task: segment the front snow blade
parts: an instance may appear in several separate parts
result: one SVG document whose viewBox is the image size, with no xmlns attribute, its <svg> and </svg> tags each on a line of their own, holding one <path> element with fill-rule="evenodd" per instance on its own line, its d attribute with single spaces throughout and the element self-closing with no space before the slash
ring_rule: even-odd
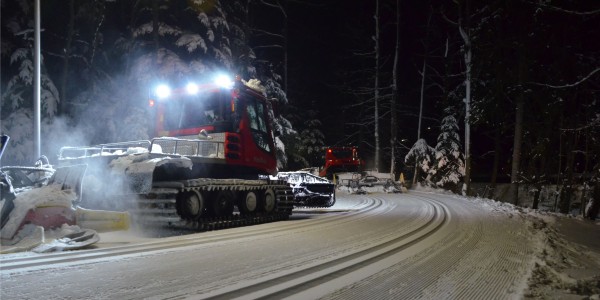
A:
<svg viewBox="0 0 600 300">
<path fill-rule="evenodd" d="M 81 227 L 95 230 L 101 232 L 128 230 L 130 225 L 130 218 L 128 212 L 107 211 L 101 210 L 94 210 L 84 209 L 80 207 L 76 207 L 76 224 Z"/>
<path fill-rule="evenodd" d="M 0 250 L 0 254 L 13 253 L 17 252 L 28 251 L 43 244 L 44 240 L 44 228 L 33 224 L 27 224 L 20 230 L 17 236 L 11 240 L 7 241 L 3 240 Z"/>
<path fill-rule="evenodd" d="M 92 245 L 100 240 L 99 236 L 96 231 L 89 229 L 84 229 L 78 232 L 68 234 L 61 237 L 49 243 L 41 245 L 31 250 L 34 252 L 39 253 L 44 253 L 58 251 L 71 250 L 75 250 L 83 248 Z"/>
<path fill-rule="evenodd" d="M 81 201 L 82 183 L 83 177 L 87 168 L 87 165 L 83 164 L 65 167 L 61 167 L 57 168 L 55 172 L 49 180 L 48 185 L 60 185 L 62 190 L 67 190 L 71 189 L 76 193 L 77 197 L 77 202 Z"/>
</svg>

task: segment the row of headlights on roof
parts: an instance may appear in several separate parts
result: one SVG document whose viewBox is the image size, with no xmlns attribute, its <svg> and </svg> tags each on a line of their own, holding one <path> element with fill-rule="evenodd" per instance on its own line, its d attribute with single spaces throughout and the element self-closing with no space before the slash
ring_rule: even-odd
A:
<svg viewBox="0 0 600 300">
<path fill-rule="evenodd" d="M 230 89 L 234 86 L 234 82 L 229 76 L 225 75 L 219 75 L 214 78 L 213 84 L 219 87 L 224 88 Z M 155 90 L 155 94 L 159 99 L 163 99 L 169 97 L 172 92 L 171 88 L 165 84 L 160 84 Z M 186 85 L 185 90 L 187 94 L 193 95 L 198 93 L 200 89 L 197 83 L 191 82 Z"/>
</svg>

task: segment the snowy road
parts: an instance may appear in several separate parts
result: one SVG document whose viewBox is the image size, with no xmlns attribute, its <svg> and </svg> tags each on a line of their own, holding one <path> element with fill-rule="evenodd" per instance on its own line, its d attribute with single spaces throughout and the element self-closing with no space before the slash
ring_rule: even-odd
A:
<svg viewBox="0 0 600 300">
<path fill-rule="evenodd" d="M 359 299 L 396 299 L 423 298 L 496 299 L 521 298 L 535 260 L 536 239 L 532 239 L 531 226 L 527 220 L 456 196 L 416 192 L 402 194 L 338 195 L 338 204 L 329 210 L 297 210 L 289 221 L 174 237 L 152 239 L 142 242 L 83 251 L 39 255 L 35 254 L 3 255 L 1 259 L 1 299 L 86 298 L 90 299 L 169 298 L 199 298 L 230 299 L 234 298 Z"/>
</svg>

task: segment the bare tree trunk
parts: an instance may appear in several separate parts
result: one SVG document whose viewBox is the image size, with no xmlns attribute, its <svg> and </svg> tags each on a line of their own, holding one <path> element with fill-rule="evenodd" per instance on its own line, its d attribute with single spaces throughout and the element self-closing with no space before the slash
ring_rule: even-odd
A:
<svg viewBox="0 0 600 300">
<path fill-rule="evenodd" d="M 588 174 L 589 160 L 589 133 L 587 127 L 585 130 L 584 128 L 585 148 L 585 159 L 584 163 L 583 174 Z M 582 216 L 585 218 L 585 209 L 587 204 L 588 198 L 586 197 L 588 193 L 589 188 L 588 181 L 584 180 L 583 184 L 584 188 L 583 197 L 582 196 L 580 211 Z M 585 120 L 589 119 L 588 115 Z"/>
<path fill-rule="evenodd" d="M 92 49 L 89 61 L 89 65 L 93 65 L 95 57 L 96 50 L 98 45 L 98 41 L 101 36 L 100 29 L 103 24 L 104 21 L 106 16 L 104 10 L 105 9 L 104 2 L 100 2 L 102 5 L 102 10 L 103 10 L 95 30 L 94 36 L 92 42 Z"/>
<path fill-rule="evenodd" d="M 519 205 L 518 191 L 519 183 L 519 177 L 518 179 L 519 172 L 522 141 L 523 121 L 524 111 L 524 100 L 522 95 L 519 95 L 517 101 L 515 123 L 515 131 L 513 145 L 512 161 L 511 172 L 511 188 L 510 186 L 512 201 L 514 205 Z"/>
<path fill-rule="evenodd" d="M 417 139 L 418 141 L 421 137 L 421 133 L 422 115 L 423 106 L 424 94 L 424 85 L 426 73 L 426 58 L 424 57 L 421 75 L 422 78 L 421 83 L 420 98 L 419 115 L 418 122 Z M 413 179 L 413 184 L 416 184 L 418 171 L 418 166 L 419 165 L 415 164 L 415 169 Z"/>
<path fill-rule="evenodd" d="M 135 1 L 131 1 L 134 3 L 131 7 L 131 13 L 129 17 L 129 28 L 128 32 L 130 43 L 133 43 L 135 39 L 134 30 L 137 18 L 137 14 L 139 11 L 140 0 Z M 130 76 L 132 55 L 131 54 L 133 47 L 127 47 L 126 51 L 125 60 L 125 69 L 128 74 L 126 75 Z M 124 4 L 122 1 L 122 7 Z M 129 5 L 132 3 L 126 3 Z"/>
<path fill-rule="evenodd" d="M 571 201 L 573 194 L 573 186 L 569 185 L 568 181 L 565 181 L 564 183 L 562 192 L 559 204 L 559 209 L 560 213 L 567 214 L 569 213 L 570 209 Z"/>
<path fill-rule="evenodd" d="M 378 108 L 379 100 L 379 33 L 379 0 L 376 0 L 376 10 L 374 18 L 375 20 L 375 59 L 375 77 L 374 114 L 374 118 L 375 126 L 374 124 L 375 151 L 374 166 L 375 170 L 379 170 L 380 149 L 379 132 L 379 106 Z"/>
<path fill-rule="evenodd" d="M 501 129 L 497 126 L 494 131 L 494 149 L 493 168 L 492 170 L 490 186 L 491 186 L 490 190 L 491 196 L 490 198 L 494 199 L 495 192 L 497 184 L 497 177 L 499 168 L 500 156 L 501 150 L 502 152 L 500 140 L 501 138 L 501 133 L 500 135 Z"/>
<path fill-rule="evenodd" d="M 574 179 L 575 155 L 576 145 L 578 141 L 577 137 L 578 133 L 572 131 L 567 133 L 568 135 L 568 141 L 566 145 L 567 159 L 566 163 L 567 171 L 567 176 L 564 181 L 563 188 L 564 195 L 561 199 L 559 206 L 560 212 L 565 214 L 569 213 L 574 189 Z"/>
<path fill-rule="evenodd" d="M 511 178 L 510 195 L 512 198 L 512 203 L 515 205 L 519 205 L 519 195 L 518 191 L 519 187 L 519 179 L 521 154 L 523 125 L 524 112 L 525 100 L 524 91 L 521 91 L 517 98 L 515 116 L 515 130 L 513 143 L 513 147 L 511 171 Z M 526 69 L 527 69 L 525 53 L 520 51 L 518 67 L 518 84 L 522 87 L 526 80 Z M 520 41 L 524 41 L 522 37 Z"/>
<path fill-rule="evenodd" d="M 537 180 L 535 184 L 536 191 L 534 197 L 533 203 L 532 205 L 532 209 L 538 209 L 539 205 L 539 200 L 543 183 L 542 177 L 540 175 L 545 173 L 547 151 L 543 151 L 545 152 L 540 159 L 540 166 L 537 172 L 537 177 L 536 175 Z"/>
<path fill-rule="evenodd" d="M 71 48 L 74 32 L 74 20 L 75 16 L 74 9 L 74 0 L 69 0 L 69 21 L 68 23 L 66 40 L 64 49 L 63 64 L 63 71 L 61 79 L 60 106 L 60 115 L 69 115 L 69 107 L 67 104 L 67 85 L 70 66 L 70 56 L 72 51 Z"/>
<path fill-rule="evenodd" d="M 560 186 L 562 170 L 562 160 L 563 142 L 562 138 L 563 134 L 562 131 L 559 131 L 559 149 L 558 164 L 558 168 L 556 186 L 556 194 L 560 194 Z M 555 199 L 553 207 L 553 211 L 556 212 L 558 208 L 558 195 Z M 563 117 L 561 112 L 559 123 L 560 124 L 559 128 L 563 128 Z"/>
<path fill-rule="evenodd" d="M 467 52 L 465 62 L 467 66 L 467 78 L 465 86 L 466 86 L 465 109 L 465 174 L 464 178 L 465 190 L 466 195 L 468 195 L 470 190 L 471 172 L 471 160 L 470 121 L 470 114 L 471 92 L 471 75 L 472 55 L 470 46 Z"/>
<path fill-rule="evenodd" d="M 470 0 L 465 0 L 465 5 L 466 7 L 464 17 L 461 16 L 459 20 L 459 31 L 464 43 L 464 59 L 466 68 L 465 75 L 466 76 L 465 81 L 465 177 L 464 175 L 465 192 L 468 196 L 470 188 L 471 159 L 470 148 L 470 116 L 471 94 L 472 68 L 472 52 L 470 30 Z M 462 7 L 459 6 L 459 11 L 462 12 Z"/>
<path fill-rule="evenodd" d="M 418 122 L 417 135 L 417 140 L 421 139 L 421 134 L 422 116 L 423 112 L 424 92 L 425 81 L 426 73 L 427 61 L 428 49 L 427 44 L 429 33 L 429 27 L 432 14 L 431 10 L 428 18 L 426 30 L 425 47 L 425 51 L 421 75 L 420 101 L 419 112 Z M 415 163 L 415 167 L 413 179 L 413 184 L 416 184 L 418 171 L 418 165 Z"/>
<path fill-rule="evenodd" d="M 416 185 L 419 171 L 419 169 L 417 161 L 415 159 L 415 169 L 414 171 L 412 183 L 414 187 Z"/>
<path fill-rule="evenodd" d="M 422 118 L 423 112 L 424 92 L 426 73 L 427 62 L 428 50 L 429 26 L 430 26 L 431 18 L 433 13 L 433 9 L 431 9 L 428 17 L 426 31 L 424 46 L 424 56 L 421 75 L 420 99 L 419 114 L 418 123 L 417 140 L 421 139 L 421 134 Z"/>
<path fill-rule="evenodd" d="M 595 185 L 593 191 L 593 195 L 592 202 L 589 208 L 586 213 L 586 218 L 591 220 L 595 220 L 600 210 L 600 179 L 596 180 Z"/>
<path fill-rule="evenodd" d="M 288 88 L 288 35 L 288 18 L 286 12 L 285 14 L 285 9 L 283 5 L 288 2 L 284 1 L 281 5 L 282 14 L 284 15 L 284 26 L 282 36 L 283 34 L 283 40 L 284 62 L 284 67 L 283 65 L 284 72 L 283 76 L 284 80 L 283 85 L 283 90 L 286 94 L 287 96 Z"/>
<path fill-rule="evenodd" d="M 539 161 L 539 167 L 536 169 L 534 164 L 535 172 L 535 194 L 533 198 L 533 203 L 531 208 L 538 209 L 540 204 L 540 195 L 542 191 L 543 186 L 546 181 L 544 178 L 544 174 L 546 174 L 546 160 L 548 156 L 548 148 L 544 146 L 544 149 L 540 156 Z"/>
<path fill-rule="evenodd" d="M 424 57 L 421 75 L 422 79 L 421 81 L 420 100 L 419 113 L 418 124 L 417 139 L 418 141 L 421 137 L 422 112 L 423 110 L 424 90 L 424 85 L 426 73 L 426 57 Z M 419 165 L 415 164 L 415 169 L 413 179 L 413 184 L 416 184 L 418 171 L 418 166 Z"/>
<path fill-rule="evenodd" d="M 400 0 L 396 0 L 396 43 L 393 68 L 391 110 L 391 142 L 390 140 L 391 148 L 390 174 L 392 180 L 396 181 L 395 171 L 396 173 L 395 167 L 396 161 L 395 159 L 396 153 L 395 153 L 397 141 L 397 132 L 396 105 L 399 97 L 398 88 L 397 81 L 398 83 L 398 74 L 397 74 L 400 44 Z"/>
<path fill-rule="evenodd" d="M 158 59 L 159 41 L 159 7 L 158 2 L 161 0 L 153 0 L 152 3 L 152 14 L 153 20 L 152 18 L 153 36 L 153 43 L 154 41 L 156 59 L 155 63 L 158 63 Z"/>
<path fill-rule="evenodd" d="M 420 98 L 419 115 L 418 120 L 418 124 L 417 139 L 418 141 L 421 137 L 421 133 L 422 117 L 423 111 L 424 91 L 425 82 L 426 70 L 426 57 L 424 57 L 421 75 L 421 79 Z"/>
<path fill-rule="evenodd" d="M 282 15 L 284 19 L 282 32 L 281 36 L 283 41 L 282 49 L 283 47 L 283 90 L 287 95 L 288 81 L 288 41 L 287 37 L 288 29 L 288 18 L 285 5 L 287 1 L 272 3 L 265 1 L 261 1 L 262 4 L 272 7 L 281 11 L 281 15 Z"/>
</svg>

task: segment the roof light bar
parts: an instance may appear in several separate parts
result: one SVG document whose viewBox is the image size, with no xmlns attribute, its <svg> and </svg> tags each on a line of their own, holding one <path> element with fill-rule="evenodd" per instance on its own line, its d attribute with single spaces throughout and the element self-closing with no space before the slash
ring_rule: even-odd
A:
<svg viewBox="0 0 600 300">
<path fill-rule="evenodd" d="M 198 93 L 199 92 L 199 88 L 197 84 L 193 83 L 188 83 L 186 86 L 186 90 L 188 94 L 194 95 Z"/>
<path fill-rule="evenodd" d="M 214 82 L 216 85 L 221 87 L 230 89 L 231 88 L 234 86 L 234 82 L 232 81 L 230 77 L 222 74 L 223 75 L 219 75 L 215 78 Z"/>
<path fill-rule="evenodd" d="M 156 94 L 160 99 L 169 97 L 171 93 L 171 89 L 167 85 L 163 84 L 157 87 L 155 91 Z"/>
</svg>

